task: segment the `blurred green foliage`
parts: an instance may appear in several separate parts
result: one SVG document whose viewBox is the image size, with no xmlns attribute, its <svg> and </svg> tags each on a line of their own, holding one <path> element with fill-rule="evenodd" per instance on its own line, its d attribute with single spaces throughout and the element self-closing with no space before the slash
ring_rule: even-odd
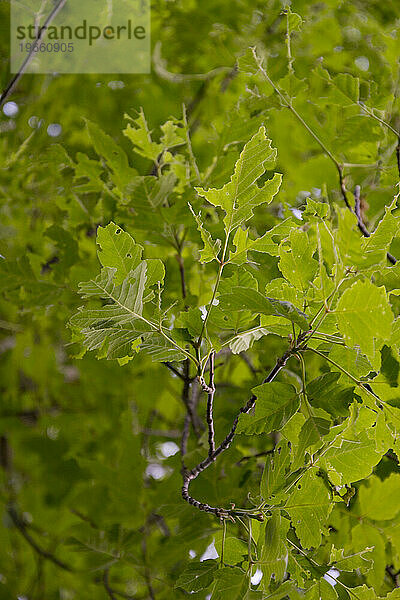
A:
<svg viewBox="0 0 400 600">
<path fill-rule="evenodd" d="M 0 551 L 0 598 L 39 600 L 130 598 L 242 598 L 398 599 L 396 574 L 400 569 L 398 386 L 399 369 L 399 267 L 386 262 L 386 250 L 400 257 L 395 197 L 399 175 L 397 166 L 400 10 L 397 0 L 314 1 L 294 0 L 288 12 L 286 1 L 157 1 L 152 8 L 153 69 L 151 75 L 23 76 L 10 99 L 19 105 L 16 117 L 0 117 L 0 310 L 0 446 L 2 519 Z M 214 241 L 224 240 L 223 203 L 206 194 L 227 184 L 244 145 L 264 126 L 278 160 L 263 166 L 259 186 L 272 179 L 274 171 L 283 175 L 279 194 L 255 208 L 247 234 L 255 241 L 275 227 L 262 252 L 252 252 L 248 239 L 230 238 L 229 250 L 243 253 L 227 265 L 221 283 L 221 305 L 211 312 L 201 358 L 218 349 L 214 416 L 218 445 L 229 431 L 237 413 L 289 345 L 290 321 L 254 304 L 258 294 L 290 303 L 310 319 L 341 274 L 348 276 L 337 306 L 337 320 L 328 315 L 318 349 L 332 361 L 311 352 L 306 356 L 306 397 L 302 395 L 302 365 L 292 357 L 274 385 L 277 398 L 290 386 L 300 400 L 272 432 L 246 436 L 246 420 L 230 449 L 192 483 L 192 495 L 214 506 L 251 507 L 274 489 L 278 504 L 287 500 L 273 475 L 275 460 L 285 474 L 294 473 L 344 430 L 340 446 L 329 445 L 317 468 L 306 471 L 303 488 L 292 490 L 285 512 L 271 509 L 265 523 L 252 522 L 263 578 L 260 584 L 248 587 L 249 560 L 247 519 L 227 522 L 223 569 L 210 551 L 211 544 L 221 556 L 222 528 L 219 520 L 185 503 L 181 497 L 181 461 L 178 450 L 186 412 L 181 379 L 158 361 L 171 360 L 175 369 L 193 378 L 187 397 L 197 405 L 199 422 L 189 441 L 187 462 L 191 468 L 207 455 L 206 399 L 195 379 L 195 344 L 203 324 L 198 307 L 209 306 L 218 270 L 213 255 Z M 120 228 L 128 233 L 129 260 L 142 253 L 154 275 L 147 296 L 152 318 L 157 318 L 159 283 L 164 280 L 162 306 L 175 349 L 142 331 L 143 352 L 134 344 L 104 361 L 108 342 L 85 354 L 84 322 L 68 324 L 79 307 L 108 310 L 95 299 L 81 300 L 78 284 L 98 277 L 100 266 L 117 269 L 120 284 L 132 267 L 109 247 Z M 352 206 L 354 186 L 361 185 L 361 216 L 371 232 L 381 226 L 368 241 L 360 237 L 355 216 L 345 208 L 339 180 L 341 169 Z M 8 2 L 0 2 L 1 85 L 8 83 Z M 280 97 L 251 63 L 248 47 L 255 46 L 269 76 L 282 93 Z M 391 415 L 384 414 L 344 370 L 358 381 L 370 381 Z M 321 576 L 336 563 L 342 584 L 333 587 Z M 50 123 L 60 124 L 63 132 L 56 140 L 47 134 Z M 272 391 L 257 408 L 269 415 Z M 176 346 L 194 356 L 190 367 Z M 104 232 L 111 222 L 117 225 L 106 241 Z M 223 343 L 235 334 L 230 353 Z M 322 502 L 315 510 L 309 508 L 316 498 Z M 145 143 L 150 130 L 154 144 Z"/>
</svg>

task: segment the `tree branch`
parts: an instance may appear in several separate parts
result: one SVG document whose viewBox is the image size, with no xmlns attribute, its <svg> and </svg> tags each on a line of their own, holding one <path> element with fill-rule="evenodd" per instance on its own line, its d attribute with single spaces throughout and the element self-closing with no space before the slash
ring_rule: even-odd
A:
<svg viewBox="0 0 400 600">
<path fill-rule="evenodd" d="M 161 363 L 165 366 L 178 377 L 182 380 L 184 381 L 185 379 L 184 375 L 179 371 L 169 362 L 166 361 Z"/>
<path fill-rule="evenodd" d="M 254 47 L 252 50 L 254 58 L 258 66 L 260 72 L 266 80 L 273 88 L 283 103 L 292 113 L 309 133 L 336 167 L 339 175 L 339 182 L 341 194 L 347 208 L 354 213 L 353 209 L 347 196 L 347 191 L 345 185 L 343 166 L 327 147 L 324 143 L 304 120 L 294 107 L 292 103 L 274 82 L 270 78 L 257 56 Z M 400 177 L 400 137 L 396 131 L 392 127 L 372 113 L 368 112 L 364 105 L 360 105 L 365 109 L 368 114 L 390 128 L 398 137 L 398 145 L 396 149 L 398 168 Z M 361 225 L 357 216 L 359 230 L 367 237 L 371 236 L 361 220 Z M 391 264 L 396 264 L 396 258 L 387 252 L 387 257 Z"/>
<path fill-rule="evenodd" d="M 26 58 L 23 62 L 19 70 L 10 81 L 0 96 L 0 108 L 13 91 L 20 78 L 21 78 L 35 53 L 38 44 L 47 30 L 48 26 L 65 5 L 68 0 L 61 0 L 53 9 L 46 19 L 43 25 L 38 28 L 38 33 Z"/>
<path fill-rule="evenodd" d="M 13 506 L 8 507 L 8 513 L 15 526 L 20 532 L 21 534 L 33 549 L 38 555 L 54 564 L 65 571 L 72 572 L 75 570 L 57 558 L 51 553 L 41 548 L 32 537 L 27 530 L 26 526 L 22 519 L 18 516 L 17 512 Z"/>
<path fill-rule="evenodd" d="M 203 378 L 201 378 L 201 382 L 203 391 L 207 392 L 208 396 L 207 403 L 207 414 L 206 418 L 208 427 L 208 434 L 209 456 L 215 451 L 215 436 L 213 416 L 213 406 L 215 390 L 214 378 L 215 366 L 215 352 L 211 352 L 209 362 L 210 367 L 209 374 L 209 385 L 206 384 Z"/>
<path fill-rule="evenodd" d="M 110 599 L 111 600 L 117 600 L 115 595 L 114 595 L 113 591 L 110 587 L 109 582 L 109 570 L 108 568 L 104 570 L 103 575 L 103 581 L 104 587 Z"/>
<path fill-rule="evenodd" d="M 252 395 L 244 407 L 242 407 L 234 420 L 230 431 L 218 447 L 204 460 L 198 464 L 191 470 L 184 473 L 183 476 L 182 497 L 186 502 L 202 511 L 213 514 L 221 519 L 228 518 L 232 518 L 236 516 L 246 516 L 261 521 L 264 519 L 263 515 L 259 513 L 254 514 L 247 512 L 234 509 L 228 509 L 217 507 L 213 507 L 205 503 L 203 503 L 190 496 L 189 491 L 190 483 L 212 464 L 216 461 L 217 457 L 230 446 L 234 438 L 240 415 L 249 413 L 255 405 L 257 397 Z M 290 348 L 277 360 L 275 365 L 263 382 L 266 383 L 272 382 L 281 370 L 286 364 L 289 358 L 298 348 Z"/>
</svg>

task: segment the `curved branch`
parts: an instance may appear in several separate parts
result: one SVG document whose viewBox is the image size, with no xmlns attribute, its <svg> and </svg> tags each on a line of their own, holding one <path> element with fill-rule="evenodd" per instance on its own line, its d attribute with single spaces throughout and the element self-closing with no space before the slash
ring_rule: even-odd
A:
<svg viewBox="0 0 400 600">
<path fill-rule="evenodd" d="M 230 446 L 234 438 L 240 415 L 249 413 L 255 405 L 257 397 L 253 394 L 245 405 L 240 409 L 238 414 L 234 420 L 230 431 L 221 443 L 208 457 L 198 464 L 192 470 L 184 472 L 183 476 L 182 497 L 186 502 L 202 511 L 213 514 L 221 519 L 228 518 L 232 518 L 236 516 L 246 516 L 257 520 L 262 521 L 264 517 L 261 513 L 254 514 L 244 511 L 233 509 L 227 509 L 219 507 L 213 507 L 205 503 L 200 502 L 189 494 L 189 489 L 190 483 L 212 464 L 216 461 L 217 457 Z M 286 364 L 289 358 L 296 350 L 295 348 L 290 348 L 279 358 L 278 358 L 274 367 L 262 383 L 271 383 Z"/>
</svg>

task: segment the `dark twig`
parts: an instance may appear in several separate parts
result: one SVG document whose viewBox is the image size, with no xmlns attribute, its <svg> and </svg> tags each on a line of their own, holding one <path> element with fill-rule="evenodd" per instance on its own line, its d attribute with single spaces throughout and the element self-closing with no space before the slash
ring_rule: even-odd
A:
<svg viewBox="0 0 400 600">
<path fill-rule="evenodd" d="M 149 597 L 151 600 L 155 600 L 155 595 L 154 590 L 152 584 L 151 575 L 151 571 L 148 565 L 147 546 L 147 536 L 148 534 L 146 526 L 142 529 L 143 535 L 141 546 L 142 546 L 142 552 L 144 564 L 144 577 L 146 584 L 148 592 Z"/>
<path fill-rule="evenodd" d="M 191 470 L 185 472 L 183 476 L 182 497 L 186 502 L 202 511 L 213 514 L 221 519 L 247 515 L 250 518 L 262 521 L 264 516 L 260 513 L 254 514 L 234 509 L 228 509 L 217 507 L 213 507 L 205 503 L 201 503 L 189 494 L 189 488 L 191 481 L 195 479 L 216 460 L 218 456 L 230 446 L 234 438 L 240 415 L 250 413 L 256 402 L 257 397 L 253 394 L 246 404 L 240 409 L 239 413 L 234 420 L 230 431 L 218 447 L 204 460 L 198 464 Z M 263 383 L 271 383 L 286 364 L 290 356 L 299 349 L 290 348 L 277 360 L 275 366 L 264 380 Z"/>
<path fill-rule="evenodd" d="M 243 456 L 236 464 L 238 466 L 243 462 L 245 462 L 249 460 L 254 459 L 261 457 L 267 456 L 273 454 L 274 450 L 274 447 L 273 449 L 256 453 L 257 454 Z"/>
<path fill-rule="evenodd" d="M 359 229 L 364 237 L 370 237 L 371 235 L 364 223 L 361 213 L 361 187 L 356 184 L 354 192 L 354 212 L 356 216 L 357 220 L 357 224 Z M 387 258 L 392 265 L 396 264 L 397 260 L 391 253 L 387 252 Z"/>
<path fill-rule="evenodd" d="M 360 230 L 365 237 L 370 237 L 370 233 L 367 229 L 363 221 L 361 213 L 361 187 L 357 184 L 354 191 L 354 201 L 355 199 L 354 207 L 354 211 L 357 218 L 357 223 Z"/>
<path fill-rule="evenodd" d="M 57 558 L 51 553 L 41 548 L 32 537 L 28 532 L 25 524 L 18 514 L 13 506 L 8 507 L 8 513 L 15 526 L 21 534 L 38 555 L 47 560 L 51 562 L 60 568 L 64 570 L 69 572 L 73 572 L 73 569 Z"/>
<path fill-rule="evenodd" d="M 335 162 L 338 171 L 339 177 L 339 183 L 340 189 L 342 196 L 347 208 L 352 211 L 352 208 L 348 199 L 347 195 L 347 191 L 345 185 L 345 180 L 343 170 L 343 166 Z"/>
<path fill-rule="evenodd" d="M 184 424 L 181 437 L 180 451 L 181 455 L 182 463 L 182 471 L 183 473 L 186 469 L 184 458 L 187 452 L 187 447 L 189 436 L 190 421 L 190 417 L 188 412 L 186 412 L 184 420 Z"/>
<path fill-rule="evenodd" d="M 111 600 L 117 600 L 115 595 L 114 595 L 113 591 L 110 587 L 109 582 L 109 570 L 108 568 L 104 570 L 103 575 L 103 581 L 104 587 L 108 595 Z"/>
<path fill-rule="evenodd" d="M 207 414 L 206 418 L 208 427 L 208 434 L 209 456 L 215 451 L 215 436 L 214 427 L 213 412 L 213 408 L 215 389 L 214 379 L 215 365 L 215 353 L 212 351 L 209 362 L 210 363 L 209 380 L 209 384 L 206 390 L 208 394 L 207 405 Z"/>
<path fill-rule="evenodd" d="M 184 375 L 174 367 L 171 363 L 166 361 L 166 362 L 161 363 L 165 366 L 178 377 L 182 380 L 184 381 L 185 379 Z"/>
<path fill-rule="evenodd" d="M 38 27 L 37 35 L 32 45 L 31 49 L 26 58 L 23 62 L 18 72 L 13 77 L 0 96 L 0 108 L 14 89 L 19 80 L 22 76 L 35 53 L 38 45 L 46 31 L 48 26 L 65 5 L 68 0 L 61 0 L 53 9 L 46 19 L 43 25 Z"/>
<path fill-rule="evenodd" d="M 179 266 L 180 278 L 181 282 L 182 298 L 185 299 L 186 297 L 186 288 L 185 275 L 184 262 L 182 257 L 179 253 L 175 256 Z"/>
<path fill-rule="evenodd" d="M 398 137 L 398 143 L 396 147 L 396 153 L 397 165 L 399 178 L 400 180 L 400 137 Z"/>
<path fill-rule="evenodd" d="M 393 582 L 396 589 L 400 587 L 400 571 L 395 571 L 395 570 L 392 565 L 388 565 L 384 568 L 387 574 Z"/>
</svg>

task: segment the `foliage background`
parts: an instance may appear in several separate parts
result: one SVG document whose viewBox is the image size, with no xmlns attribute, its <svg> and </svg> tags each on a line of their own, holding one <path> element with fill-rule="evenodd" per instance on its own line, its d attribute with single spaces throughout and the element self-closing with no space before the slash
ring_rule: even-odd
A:
<svg viewBox="0 0 400 600">
<path fill-rule="evenodd" d="M 166 267 L 165 303 L 178 302 L 183 312 L 179 260 L 184 261 L 189 306 L 205 306 L 210 300 L 216 269 L 198 262 L 200 238 L 186 202 L 199 211 L 203 202 L 195 195 L 196 175 L 193 169 L 178 170 L 182 181 L 170 214 L 134 216 L 131 192 L 118 186 L 111 161 L 100 150 L 96 135 L 89 136 L 85 117 L 103 129 L 128 156 L 131 167 L 144 176 L 152 172 L 151 160 L 137 153 L 126 135 L 124 114 L 142 109 L 157 140 L 160 126 L 172 116 L 182 119 L 182 103 L 187 107 L 193 149 L 202 179 L 207 175 L 206 186 L 219 188 L 228 180 L 244 143 L 264 124 L 279 156 L 275 171 L 284 174 L 281 190 L 270 206 L 257 208 L 251 225 L 254 237 L 290 216 L 296 229 L 307 198 L 343 207 L 336 166 L 297 120 L 264 88 L 260 98 L 245 91 L 262 83 L 234 69 L 238 57 L 253 44 L 267 57 L 268 73 L 296 98 L 296 108 L 341 163 L 365 164 L 369 167 L 345 167 L 347 189 L 361 184 L 365 219 L 372 231 L 395 195 L 398 172 L 395 159 L 396 135 L 325 85 L 318 69 L 325 67 L 333 76 L 344 71 L 361 78 L 361 94 L 395 130 L 400 128 L 398 108 L 400 10 L 397 2 L 324 0 L 320 2 L 294 1 L 291 9 L 302 16 L 303 24 L 295 22 L 290 44 L 295 77 L 288 77 L 287 24 L 283 3 L 272 0 L 264 2 L 179 1 L 154 3 L 152 10 L 153 74 L 120 77 L 123 87 L 111 76 L 24 76 L 12 98 L 20 106 L 16 118 L 0 117 L 1 180 L 0 254 L 6 257 L 1 266 L 0 376 L 1 496 L 3 507 L 0 552 L 0 598 L 56 599 L 124 597 L 135 598 L 179 598 L 189 594 L 184 586 L 175 587 L 178 577 L 214 543 L 220 545 L 221 527 L 218 520 L 185 504 L 181 498 L 180 454 L 167 457 L 166 440 L 178 444 L 185 413 L 182 401 L 182 382 L 164 366 L 141 353 L 122 367 L 116 360 L 104 361 L 89 353 L 78 360 L 67 323 L 82 302 L 77 284 L 96 275 L 99 269 L 95 237 L 97 227 L 113 221 L 133 235 L 145 248 L 147 258 L 162 258 Z M 399 508 L 398 461 L 394 442 L 366 481 L 355 484 L 356 498 L 332 511 L 322 544 L 312 555 L 319 564 L 328 565 L 331 544 L 350 552 L 372 547 L 373 568 L 365 573 L 358 567 L 340 578 L 346 585 L 363 587 L 356 598 L 382 597 L 396 587 L 400 561 L 400 526 L 394 508 L 385 519 L 363 518 L 358 489 L 367 490 L 378 479 L 395 482 L 381 502 Z M 248 495 L 257 496 L 266 456 L 249 457 L 272 449 L 277 436 L 238 436 L 230 450 L 192 486 L 198 495 L 217 506 L 244 505 Z M 243 355 L 223 354 L 218 367 L 215 421 L 220 441 L 254 386 L 258 386 L 287 346 L 287 339 L 268 334 Z M 384 384 L 396 390 L 399 372 L 398 353 L 395 336 L 375 356 L 374 370 Z M 258 253 L 255 272 L 260 290 L 279 274 L 276 257 Z M 400 289 L 398 266 L 388 269 L 383 254 L 375 267 L 373 281 L 389 290 Z M 8 2 L 0 2 L 2 87 L 8 82 Z M 228 522 L 229 543 L 230 565 L 247 553 L 245 530 Z M 330 370 L 323 358 L 312 355 L 307 360 L 307 378 L 310 382 Z M 205 433 L 196 444 L 192 435 L 189 448 L 191 465 L 207 453 L 207 437 Z M 279 380 L 299 387 L 300 365 L 291 361 Z M 246 597 L 235 592 L 213 592 L 209 586 L 192 594 L 194 598 Z M 217 211 L 205 208 L 210 231 L 218 237 L 221 225 Z M 56 141 L 47 135 L 48 124 L 61 123 L 63 133 Z M 307 598 L 336 597 L 330 589 L 313 589 Z M 341 416 L 342 396 L 329 412 L 334 425 Z M 355 222 L 349 222 L 342 239 L 359 238 Z M 170 241 L 185 231 L 185 243 L 179 252 Z M 395 237 L 389 251 L 400 256 L 400 240 Z M 285 598 L 269 589 L 254 597 Z M 202 393 L 197 411 L 204 418 L 206 395 Z M 390 295 L 394 318 L 399 314 L 398 298 Z M 339 585 L 334 588 L 341 599 L 353 596 Z M 28 125 L 33 115 L 44 122 L 39 129 Z M 350 262 L 359 268 L 357 252 L 349 250 Z M 322 578 L 314 573 L 303 589 Z M 349 381 L 341 381 L 342 393 L 349 393 Z M 323 395 L 318 406 L 326 410 Z M 185 146 L 185 163 L 191 158 Z"/>
</svg>

